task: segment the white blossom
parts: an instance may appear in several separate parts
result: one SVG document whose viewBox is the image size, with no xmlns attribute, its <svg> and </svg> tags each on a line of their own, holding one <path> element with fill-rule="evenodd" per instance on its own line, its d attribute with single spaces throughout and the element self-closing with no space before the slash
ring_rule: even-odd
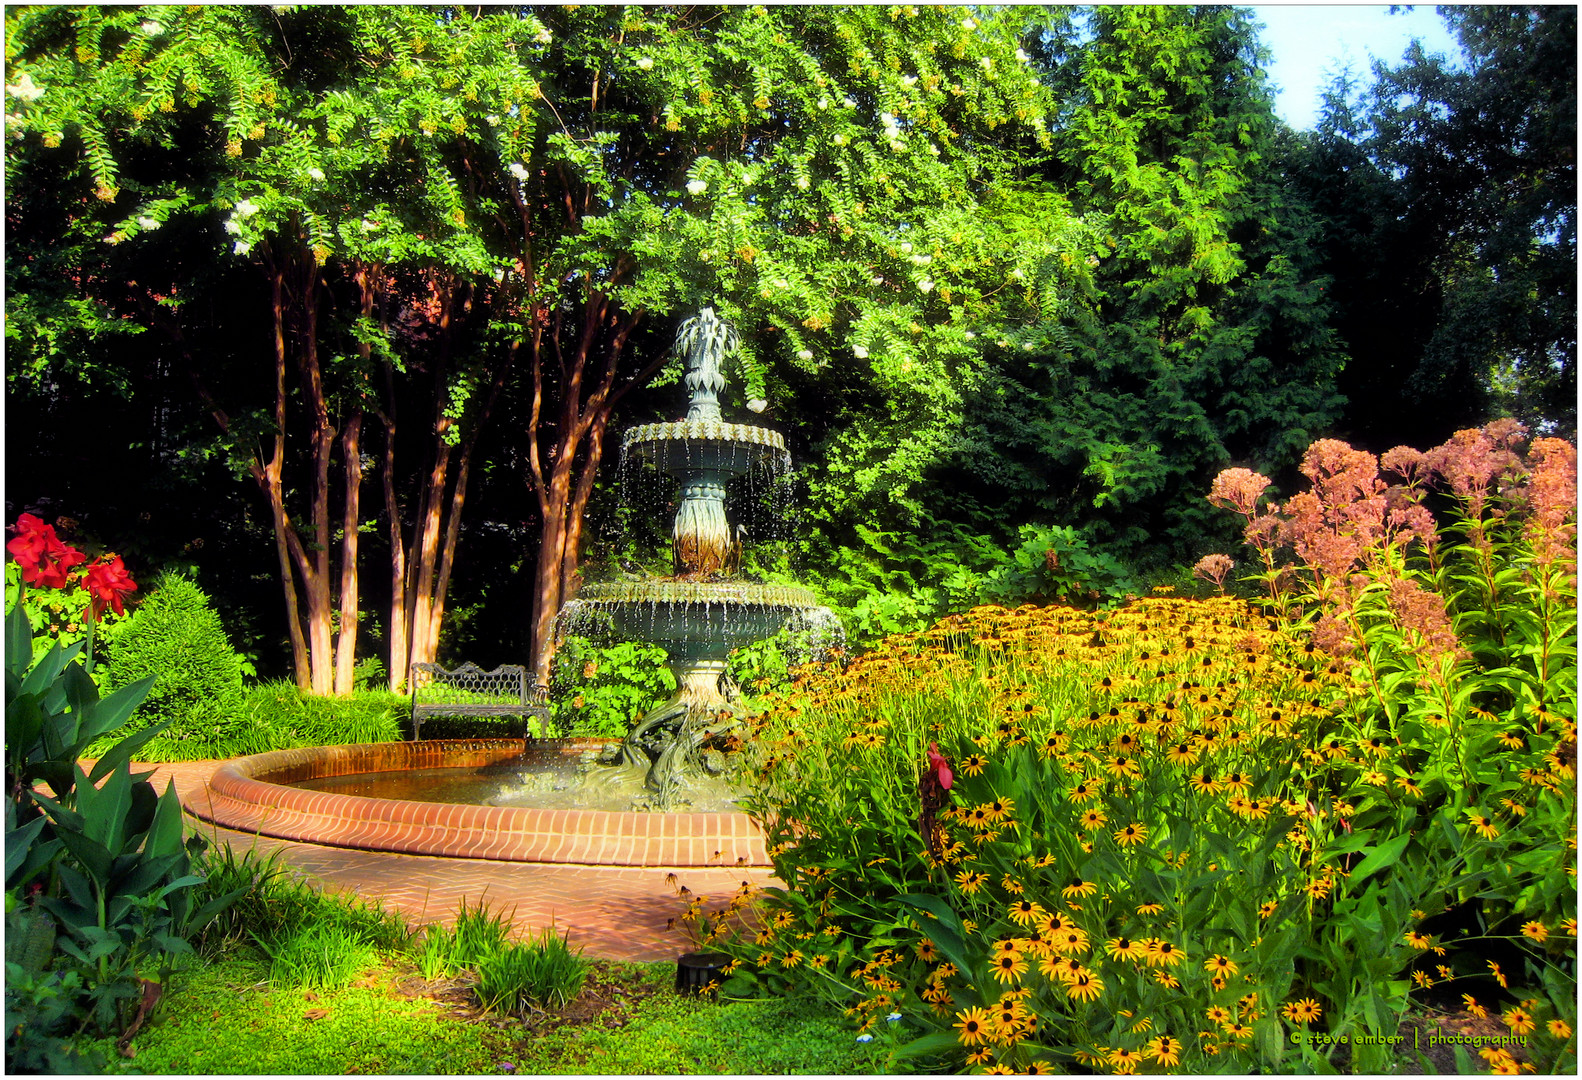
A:
<svg viewBox="0 0 1582 1080">
<path fill-rule="evenodd" d="M 797 356 L 800 360 L 807 361 L 812 360 L 814 355 L 812 351 L 804 348 L 804 349 L 798 351 Z"/>
<path fill-rule="evenodd" d="M 849 140 L 845 134 L 838 134 L 834 137 L 833 141 L 836 146 L 844 147 L 848 144 Z"/>
<path fill-rule="evenodd" d="M 488 125 L 492 127 L 497 127 L 500 122 L 500 117 L 494 114 L 490 114 L 485 118 Z"/>
<path fill-rule="evenodd" d="M 228 234 L 235 235 L 239 235 L 241 230 L 239 225 L 234 218 L 229 218 L 224 224 L 224 229 Z"/>
<path fill-rule="evenodd" d="M 900 251 L 903 253 L 911 253 L 914 247 L 908 242 L 902 242 L 899 246 Z"/>
<path fill-rule="evenodd" d="M 854 99 L 848 96 L 843 99 L 843 106 L 848 109 L 856 107 L 856 103 Z"/>
<path fill-rule="evenodd" d="M 911 262 L 916 265 L 920 266 L 929 264 L 932 260 L 932 256 L 927 254 L 916 254 L 911 256 Z"/>
<path fill-rule="evenodd" d="M 508 169 L 511 175 L 519 181 L 525 181 L 528 177 L 528 171 L 522 163 L 518 162 L 513 162 Z"/>
<path fill-rule="evenodd" d="M 236 204 L 235 210 L 237 214 L 244 218 L 252 216 L 258 212 L 260 208 L 249 199 L 244 199 Z"/>
<path fill-rule="evenodd" d="M 881 276 L 875 276 L 871 278 L 871 284 L 877 286 L 884 284 L 884 278 Z"/>
<path fill-rule="evenodd" d="M 45 88 L 35 85 L 27 72 L 22 72 L 16 84 L 9 84 L 4 87 L 9 95 L 28 101 L 35 101 L 45 93 Z"/>
<path fill-rule="evenodd" d="M 809 188 L 809 182 L 807 178 L 800 175 L 795 181 L 795 186 L 800 190 L 805 190 Z"/>
<path fill-rule="evenodd" d="M 638 68 L 645 71 L 652 69 L 653 65 L 653 60 L 649 57 L 644 56 L 635 61 Z"/>
<path fill-rule="evenodd" d="M 238 240 L 233 246 L 233 251 L 236 255 L 243 256 L 249 253 L 252 245 L 248 241 Z"/>
<path fill-rule="evenodd" d="M 767 401 L 760 398 L 755 398 L 750 400 L 746 404 L 746 408 L 750 411 L 756 413 L 762 413 L 767 406 Z"/>
<path fill-rule="evenodd" d="M 902 78 L 903 86 L 912 87 L 918 81 L 916 76 L 907 75 Z"/>
<path fill-rule="evenodd" d="M 743 171 L 741 178 L 741 183 L 743 187 L 751 187 L 756 181 L 756 175 L 750 171 Z"/>
<path fill-rule="evenodd" d="M 898 139 L 893 139 L 889 145 L 893 152 L 900 153 L 905 152 L 905 143 Z"/>
<path fill-rule="evenodd" d="M 831 104 L 831 100 L 827 97 L 821 97 L 817 103 L 817 107 L 820 111 L 827 110 Z"/>
<path fill-rule="evenodd" d="M 918 288 L 924 293 L 930 292 L 934 287 L 933 279 L 925 278 L 918 283 Z"/>
<path fill-rule="evenodd" d="M 162 24 L 154 20 L 146 20 L 140 24 L 140 28 L 144 34 L 150 37 L 156 37 L 160 35 L 164 32 L 164 28 Z"/>
<path fill-rule="evenodd" d="M 790 287 L 790 284 L 788 280 L 784 278 L 776 278 L 773 283 L 776 288 L 782 289 L 786 289 Z"/>
<path fill-rule="evenodd" d="M 978 25 L 979 25 L 975 19 L 969 17 L 961 21 L 961 26 L 965 29 L 970 31 L 976 29 Z"/>
<path fill-rule="evenodd" d="M 535 36 L 533 40 L 537 43 L 542 44 L 548 44 L 553 40 L 552 35 L 547 28 L 541 28 Z"/>
<path fill-rule="evenodd" d="M 146 231 L 152 231 L 158 229 L 161 224 L 160 220 L 145 215 L 137 217 L 136 221 L 139 227 Z"/>
<path fill-rule="evenodd" d="M 991 58 L 986 56 L 981 59 L 981 64 L 985 71 L 988 72 L 992 70 L 993 63 Z"/>
<path fill-rule="evenodd" d="M 1013 268 L 1009 275 L 1012 280 L 1020 281 L 1024 279 L 1025 276 L 1023 271 L 1019 268 Z"/>
<path fill-rule="evenodd" d="M 1018 48 L 1015 53 L 1016 59 L 1023 63 L 1028 63 L 1030 59 L 1023 49 Z"/>
<path fill-rule="evenodd" d="M 930 142 L 927 146 L 927 150 L 930 155 L 937 157 L 940 153 L 939 148 Z"/>
<path fill-rule="evenodd" d="M 686 190 L 692 195 L 697 196 L 702 194 L 706 191 L 708 186 L 706 182 L 701 180 L 692 180 L 686 186 Z"/>
<path fill-rule="evenodd" d="M 1034 350 L 1035 346 L 1032 342 L 1027 342 L 1022 345 L 1024 351 L 1030 352 Z"/>
<path fill-rule="evenodd" d="M 869 354 L 868 349 L 861 345 L 857 345 L 853 347 L 853 353 L 857 358 L 862 359 L 868 358 Z"/>
<path fill-rule="evenodd" d="M 307 174 L 314 182 L 322 182 L 325 178 L 325 173 L 317 167 L 313 167 L 307 170 Z"/>
<path fill-rule="evenodd" d="M 964 337 L 968 340 L 974 340 L 976 336 L 975 332 L 969 330 L 964 332 Z"/>
</svg>

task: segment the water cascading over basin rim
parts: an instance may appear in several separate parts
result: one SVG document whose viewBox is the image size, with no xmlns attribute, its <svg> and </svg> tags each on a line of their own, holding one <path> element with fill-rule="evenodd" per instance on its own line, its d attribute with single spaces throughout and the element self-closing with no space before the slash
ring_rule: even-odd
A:
<svg viewBox="0 0 1582 1080">
<path fill-rule="evenodd" d="M 528 862 L 640 867 L 770 866 L 762 831 L 746 813 L 668 813 L 541 809 L 420 802 L 330 793 L 286 786 L 306 780 L 379 772 L 449 767 L 485 767 L 519 759 L 528 745 L 527 739 L 437 740 L 319 747 L 276 751 L 233 760 L 217 768 L 204 791 L 188 802 L 186 809 L 200 819 L 243 832 L 331 846 L 399 853 Z"/>
<path fill-rule="evenodd" d="M 641 581 L 595 583 L 584 585 L 578 596 L 579 600 L 596 603 L 675 604 L 720 604 L 785 608 L 789 610 L 820 607 L 815 593 L 806 587 L 743 582 L 695 582 Z"/>
</svg>

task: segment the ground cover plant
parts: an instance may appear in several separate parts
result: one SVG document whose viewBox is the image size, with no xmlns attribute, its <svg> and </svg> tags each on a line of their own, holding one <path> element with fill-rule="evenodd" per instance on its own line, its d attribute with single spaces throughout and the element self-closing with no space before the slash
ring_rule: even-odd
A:
<svg viewBox="0 0 1582 1080">
<path fill-rule="evenodd" d="M 1389 1043 L 1413 997 L 1456 995 L 1469 1017 L 1497 1016 L 1511 1042 L 1456 1050 L 1459 1069 L 1575 1068 L 1575 450 L 1543 438 L 1522 458 L 1513 425 L 1461 434 L 1435 451 L 1386 454 L 1406 483 L 1387 486 L 1375 459 L 1328 440 L 1310 448 L 1303 468 L 1313 486 L 1274 510 L 1258 503 L 1268 482 L 1249 473 L 1221 476 L 1213 497 L 1247 513 L 1272 603 L 1156 596 L 1115 612 L 982 607 L 808 677 L 760 720 L 761 773 L 752 808 L 766 824 L 782 889 L 767 893 L 762 930 L 727 946 L 736 959 L 726 993 L 792 986 L 823 994 L 903 1067 L 1117 1071 L 1383 1070 L 1399 1050 Z M 1429 482 L 1446 489 L 1447 525 L 1436 528 Z M 1202 569 L 1223 583 L 1231 568 L 1216 560 Z"/>
</svg>

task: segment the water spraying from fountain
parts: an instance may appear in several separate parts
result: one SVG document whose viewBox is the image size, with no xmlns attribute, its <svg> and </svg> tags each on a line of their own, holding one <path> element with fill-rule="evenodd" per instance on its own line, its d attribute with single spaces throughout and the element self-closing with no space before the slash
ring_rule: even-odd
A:
<svg viewBox="0 0 1582 1080">
<path fill-rule="evenodd" d="M 720 685 L 729 653 L 735 648 L 772 636 L 788 625 L 836 643 L 839 621 L 804 587 L 737 581 L 746 530 L 733 524 L 725 509 L 732 480 L 746 478 L 750 492 L 780 488 L 789 474 L 789 456 L 782 435 L 769 429 L 724 422 L 718 398 L 725 386 L 722 362 L 739 344 L 735 330 L 706 308 L 680 326 L 675 346 L 685 354 L 689 407 L 684 421 L 636 426 L 623 438 L 621 477 L 627 483 L 636 475 L 626 463 L 649 461 L 678 484 L 678 503 L 672 531 L 672 578 L 589 584 L 561 613 L 557 632 L 651 641 L 667 649 L 678 689 L 672 698 L 641 718 L 624 741 L 620 758 L 629 765 L 648 765 L 646 786 L 659 795 L 661 806 L 674 801 L 692 773 L 719 769 L 718 747 L 731 745 L 741 724 L 736 703 Z"/>
</svg>

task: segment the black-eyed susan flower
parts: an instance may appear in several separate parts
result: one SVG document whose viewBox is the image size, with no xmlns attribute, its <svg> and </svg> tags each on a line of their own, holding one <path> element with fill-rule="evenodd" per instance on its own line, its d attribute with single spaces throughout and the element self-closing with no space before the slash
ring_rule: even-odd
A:
<svg viewBox="0 0 1582 1080">
<path fill-rule="evenodd" d="M 987 763 L 987 759 L 983 755 L 974 754 L 966 757 L 960 763 L 960 769 L 966 776 L 977 776 L 982 774 Z"/>
<path fill-rule="evenodd" d="M 1147 833 L 1146 826 L 1134 822 L 1117 831 L 1113 835 L 1116 842 L 1123 847 L 1141 844 L 1145 841 Z"/>
<path fill-rule="evenodd" d="M 1105 761 L 1105 769 L 1112 776 L 1119 778 L 1128 778 L 1135 779 L 1141 777 L 1141 769 L 1136 758 L 1122 754 L 1117 754 L 1109 756 Z"/>
<path fill-rule="evenodd" d="M 1541 944 L 1547 940 L 1549 933 L 1547 928 L 1543 922 L 1536 920 L 1530 920 L 1522 925 L 1520 929 L 1521 935 Z"/>
<path fill-rule="evenodd" d="M 1250 1039 L 1254 1031 L 1250 1026 L 1238 1021 L 1234 1021 L 1224 1025 L 1223 1030 L 1228 1037 L 1237 1042 L 1242 1042 Z"/>
<path fill-rule="evenodd" d="M 1143 916 L 1150 916 L 1160 914 L 1164 909 L 1164 905 L 1157 903 L 1150 902 L 1136 906 L 1136 913 Z"/>
<path fill-rule="evenodd" d="M 1493 821 L 1485 815 L 1473 812 L 1470 816 L 1470 823 L 1474 831 L 1486 839 L 1495 839 L 1499 834 L 1499 830 Z"/>
<path fill-rule="evenodd" d="M 1572 1029 L 1569 1024 L 1558 1018 L 1550 1020 L 1547 1025 L 1548 1030 L 1552 1036 L 1562 1041 L 1567 1040 L 1572 1036 Z"/>
<path fill-rule="evenodd" d="M 1096 808 L 1085 810 L 1079 817 L 1079 821 L 1083 829 L 1100 829 L 1107 823 L 1107 817 L 1103 811 Z"/>
<path fill-rule="evenodd" d="M 1027 969 L 1027 963 L 1019 952 L 999 954 L 992 963 L 992 969 L 997 980 L 1002 983 L 1018 981 Z"/>
<path fill-rule="evenodd" d="M 1169 942 L 1156 939 L 1150 939 L 1147 950 L 1146 961 L 1150 966 L 1173 967 L 1185 961 L 1186 953 Z"/>
<path fill-rule="evenodd" d="M 1106 942 L 1104 948 L 1105 953 L 1113 959 L 1136 962 L 1142 960 L 1146 955 L 1146 942 L 1122 937 L 1117 937 Z"/>
<path fill-rule="evenodd" d="M 1205 770 L 1191 776 L 1189 783 L 1195 791 L 1212 796 L 1220 793 L 1221 786 L 1211 771 Z"/>
<path fill-rule="evenodd" d="M 1076 957 L 1065 957 L 1058 959 L 1049 959 L 1039 964 L 1040 971 L 1047 977 L 1056 979 L 1063 983 L 1068 983 L 1087 972 L 1086 967 Z"/>
<path fill-rule="evenodd" d="M 1231 1012 L 1222 1006 L 1215 1005 L 1208 1008 L 1205 1014 L 1210 1023 L 1217 1026 L 1222 1026 L 1233 1019 Z"/>
<path fill-rule="evenodd" d="M 1104 987 L 1102 980 L 1096 975 L 1085 972 L 1068 983 L 1067 988 L 1067 996 L 1073 1000 L 1086 1001 L 1097 1000 L 1102 994 Z"/>
<path fill-rule="evenodd" d="M 1056 952 L 1065 955 L 1073 955 L 1087 951 L 1090 947 L 1089 940 L 1085 932 L 1078 928 L 1070 927 L 1050 936 L 1050 944 Z"/>
<path fill-rule="evenodd" d="M 985 1009 L 973 1007 L 957 1014 L 958 1021 L 954 1026 L 958 1031 L 958 1041 L 964 1045 L 971 1046 L 981 1044 L 990 1036 L 992 1029 L 990 1013 Z"/>
<path fill-rule="evenodd" d="M 1525 1035 L 1535 1030 L 1536 1024 L 1531 1014 L 1522 1007 L 1518 1006 L 1502 1012 L 1501 1019 L 1514 1035 Z"/>
<path fill-rule="evenodd" d="M 996 956 L 1005 955 L 1020 955 L 1023 951 L 1023 940 L 1016 938 L 1008 938 L 996 941 L 991 949 L 991 953 Z"/>
<path fill-rule="evenodd" d="M 955 877 L 955 881 L 963 892 L 969 894 L 976 893 L 981 886 L 989 881 L 988 873 L 962 870 Z"/>
<path fill-rule="evenodd" d="M 1130 1075 L 1135 1073 L 1138 1066 L 1146 1059 L 1137 1051 L 1125 1048 L 1117 1048 L 1110 1051 L 1106 1058 L 1107 1063 L 1112 1066 L 1115 1074 L 1120 1075 Z"/>
<path fill-rule="evenodd" d="M 1170 989 L 1178 989 L 1181 985 L 1179 980 L 1165 970 L 1155 970 L 1153 974 L 1155 982 L 1164 987 Z"/>
<path fill-rule="evenodd" d="M 997 798 L 985 805 L 990 820 L 994 822 L 1000 822 L 1010 817 L 1014 810 L 1014 801 L 1008 798 Z"/>
<path fill-rule="evenodd" d="M 1232 772 L 1223 779 L 1222 786 L 1224 790 L 1244 795 L 1251 787 L 1251 778 L 1240 772 Z"/>
<path fill-rule="evenodd" d="M 1211 974 L 1227 978 L 1237 973 L 1239 969 L 1235 962 L 1224 956 L 1216 954 L 1205 961 L 1204 970 Z"/>
<path fill-rule="evenodd" d="M 1197 746 L 1188 742 L 1180 742 L 1173 745 L 1166 753 L 1166 760 L 1173 765 L 1191 765 L 1197 760 L 1201 752 Z"/>
<path fill-rule="evenodd" d="M 1498 984 L 1502 988 L 1508 989 L 1508 984 L 1507 979 L 1497 962 L 1491 960 L 1486 962 Z"/>
<path fill-rule="evenodd" d="M 1406 943 L 1419 950 L 1426 950 L 1430 948 L 1432 944 L 1432 938 L 1428 935 L 1423 934 L 1417 931 L 1409 931 L 1405 936 Z"/>
<path fill-rule="evenodd" d="M 1423 793 L 1422 790 L 1416 783 L 1415 779 L 1411 774 L 1396 777 L 1394 782 L 1396 786 L 1400 788 L 1408 794 L 1414 797 L 1421 798 Z"/>
<path fill-rule="evenodd" d="M 1098 891 L 1098 887 L 1095 883 L 1076 878 L 1071 883 L 1061 889 L 1062 895 L 1068 899 L 1089 897 Z"/>
<path fill-rule="evenodd" d="M 1070 801 L 1081 804 L 1091 801 L 1098 796 L 1097 785 L 1091 781 L 1085 780 L 1080 782 L 1069 791 L 1068 796 Z"/>
<path fill-rule="evenodd" d="M 1179 1064 L 1181 1054 L 1184 1049 L 1184 1044 L 1168 1035 L 1162 1034 L 1147 1042 L 1146 1049 L 1147 1054 L 1158 1062 L 1160 1066 L 1171 1067 Z"/>
<path fill-rule="evenodd" d="M 1022 899 L 1011 903 L 1008 913 L 1012 920 L 1023 926 L 1031 926 L 1045 917 L 1048 913 L 1037 903 L 1026 899 Z"/>
<path fill-rule="evenodd" d="M 1482 1019 L 1487 1017 L 1487 1011 L 1471 994 L 1463 993 L 1462 996 L 1465 1011 L 1475 1018 Z"/>
<path fill-rule="evenodd" d="M 1260 905 L 1259 910 L 1260 919 L 1265 920 L 1269 918 L 1278 909 L 1278 901 L 1270 900 Z"/>
</svg>

